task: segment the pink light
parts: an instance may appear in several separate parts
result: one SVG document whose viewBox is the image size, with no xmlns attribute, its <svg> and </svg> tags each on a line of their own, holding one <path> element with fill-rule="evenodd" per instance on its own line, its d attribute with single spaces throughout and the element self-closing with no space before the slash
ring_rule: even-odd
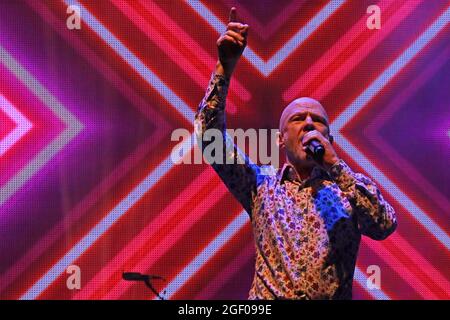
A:
<svg viewBox="0 0 450 320">
<path fill-rule="evenodd" d="M 11 147 L 15 144 L 32 129 L 33 125 L 28 119 L 7 100 L 4 96 L 0 94 L 0 108 L 17 126 L 11 131 L 2 139 L 0 141 L 0 156 L 4 155 Z"/>
</svg>

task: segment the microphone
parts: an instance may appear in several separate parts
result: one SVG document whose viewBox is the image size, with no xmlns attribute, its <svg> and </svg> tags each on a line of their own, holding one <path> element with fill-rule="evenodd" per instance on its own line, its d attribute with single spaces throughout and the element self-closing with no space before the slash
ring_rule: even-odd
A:
<svg viewBox="0 0 450 320">
<path fill-rule="evenodd" d="M 321 159 L 324 156 L 325 150 L 323 146 L 319 141 L 315 140 L 311 140 L 307 146 L 306 146 L 307 148 L 310 152 L 313 157 L 317 159 Z"/>
<path fill-rule="evenodd" d="M 140 274 L 141 273 L 133 272 L 124 272 L 122 275 L 123 279 L 129 281 L 144 281 L 149 278 L 148 277 L 148 276 Z"/>
<path fill-rule="evenodd" d="M 135 272 L 123 272 L 122 277 L 124 280 L 131 281 L 147 281 L 151 279 L 154 279 L 165 280 L 164 278 L 160 276 L 148 275 L 142 274 Z"/>
</svg>

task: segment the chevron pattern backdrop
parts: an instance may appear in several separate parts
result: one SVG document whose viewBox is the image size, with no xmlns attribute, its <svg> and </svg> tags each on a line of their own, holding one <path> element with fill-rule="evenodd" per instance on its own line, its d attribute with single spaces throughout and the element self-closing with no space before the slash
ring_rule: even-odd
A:
<svg viewBox="0 0 450 320">
<path fill-rule="evenodd" d="M 208 165 L 173 165 L 169 154 L 177 142 L 170 141 L 172 130 L 179 128 L 193 129 L 193 118 L 217 58 L 215 42 L 225 27 L 231 6 L 237 6 L 240 18 L 251 26 L 250 39 L 231 84 L 227 108 L 229 128 L 276 128 L 282 107 L 298 96 L 319 98 L 328 109 L 339 155 L 356 170 L 374 178 L 398 213 L 399 229 L 385 241 L 362 240 L 354 282 L 354 299 L 450 299 L 450 169 L 450 1 L 446 0 L 317 0 L 243 0 L 135 0 L 25 1 L 0 0 L 0 299 L 152 299 L 156 297 L 141 283 L 122 281 L 122 271 L 132 271 L 163 276 L 167 280 L 153 282 L 167 299 L 246 299 L 253 275 L 254 244 L 247 215 Z M 377 4 L 381 9 L 382 25 L 379 31 L 366 28 L 367 6 Z M 81 9 L 81 30 L 66 28 L 67 8 L 73 3 Z M 66 285 L 69 265 L 79 265 L 81 272 L 81 289 L 69 290 Z M 381 289 L 369 289 L 366 284 L 369 265 L 381 267 Z"/>
</svg>

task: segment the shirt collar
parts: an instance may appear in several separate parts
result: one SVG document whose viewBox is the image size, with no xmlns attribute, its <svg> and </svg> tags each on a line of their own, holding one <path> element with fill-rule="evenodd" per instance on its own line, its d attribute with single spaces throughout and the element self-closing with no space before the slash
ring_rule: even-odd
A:
<svg viewBox="0 0 450 320">
<path fill-rule="evenodd" d="M 312 180 L 320 178 L 325 179 L 329 179 L 331 178 L 327 172 L 319 166 L 315 166 L 311 172 L 310 177 L 304 180 L 302 180 L 293 166 L 289 163 L 285 163 L 282 168 L 279 172 L 278 179 L 279 177 L 280 184 L 283 184 L 285 180 L 299 184 L 303 185 Z"/>
</svg>

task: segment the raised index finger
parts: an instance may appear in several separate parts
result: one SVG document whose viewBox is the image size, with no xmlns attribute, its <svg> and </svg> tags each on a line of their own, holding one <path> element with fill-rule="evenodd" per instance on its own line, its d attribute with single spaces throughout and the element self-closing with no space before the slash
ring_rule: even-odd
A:
<svg viewBox="0 0 450 320">
<path fill-rule="evenodd" d="M 232 7 L 229 14 L 229 22 L 237 22 L 237 11 L 235 7 Z"/>
</svg>

